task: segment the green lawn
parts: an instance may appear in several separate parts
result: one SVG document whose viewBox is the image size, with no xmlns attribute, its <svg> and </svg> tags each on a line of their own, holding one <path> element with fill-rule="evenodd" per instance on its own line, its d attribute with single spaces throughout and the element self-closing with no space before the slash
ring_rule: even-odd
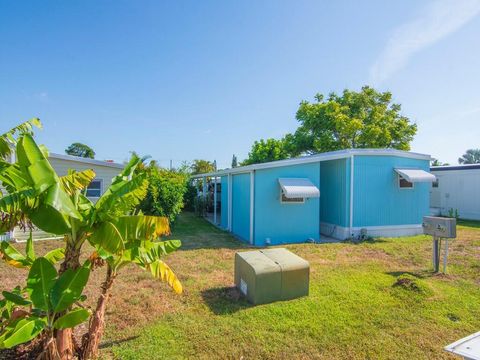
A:
<svg viewBox="0 0 480 360">
<path fill-rule="evenodd" d="M 461 222 L 458 229 L 458 239 L 451 244 L 448 275 L 434 275 L 431 271 L 431 239 L 424 236 L 377 240 L 359 244 L 347 243 L 290 245 L 286 247 L 309 261 L 311 266 L 310 297 L 253 307 L 240 298 L 233 286 L 233 264 L 235 252 L 248 248 L 229 234 L 190 214 L 182 214 L 174 228 L 174 237 L 183 240 L 182 250 L 168 256 L 166 260 L 179 276 L 184 286 L 184 295 L 176 295 L 163 283 L 152 279 L 149 274 L 134 267 L 125 268 L 117 278 L 107 313 L 107 327 L 101 353 L 103 359 L 226 359 L 429 359 L 454 358 L 442 350 L 445 345 L 480 329 L 480 222 Z M 26 270 L 11 268 L 0 261 L 0 290 L 10 289 L 25 281 Z M 86 290 L 88 305 L 93 306 L 106 269 L 102 268 L 93 272 Z M 35 244 L 38 255 L 58 246 L 58 241 L 40 241 Z M 406 276 L 407 280 L 396 286 L 398 279 Z"/>
<path fill-rule="evenodd" d="M 228 358 L 237 359 L 297 359 L 314 358 L 337 359 L 428 359 L 451 358 L 442 349 L 445 345 L 480 329 L 480 225 L 474 222 L 464 222 L 458 229 L 458 239 L 451 246 L 448 275 L 432 275 L 431 270 L 431 239 L 423 236 L 379 240 L 359 244 L 343 243 L 318 245 L 310 244 L 285 246 L 311 263 L 310 296 L 291 301 L 258 306 L 252 306 L 245 302 L 232 287 L 234 253 L 245 248 L 229 234 L 190 214 L 182 214 L 174 229 L 174 237 L 183 240 L 183 250 L 169 256 L 167 260 L 182 280 L 185 290 L 183 295 L 177 296 L 149 278 L 147 274 L 132 270 L 120 276 L 110 310 L 106 339 L 102 352 L 103 358 L 134 359 Z M 409 273 L 410 286 L 395 285 L 399 276 Z"/>
</svg>

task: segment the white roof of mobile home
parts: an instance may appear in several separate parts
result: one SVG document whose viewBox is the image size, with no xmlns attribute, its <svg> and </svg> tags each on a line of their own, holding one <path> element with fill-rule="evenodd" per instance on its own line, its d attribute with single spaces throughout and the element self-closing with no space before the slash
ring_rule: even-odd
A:
<svg viewBox="0 0 480 360">
<path fill-rule="evenodd" d="M 253 170 L 279 167 L 323 161 L 352 157 L 350 156 L 392 156 L 417 159 L 430 161 L 432 159 L 430 155 L 393 149 L 347 149 L 343 150 L 322 153 L 311 155 L 275 161 L 244 166 L 222 170 L 215 172 L 194 175 L 193 178 L 197 178 L 207 176 L 218 176 L 237 173 L 248 172 Z"/>
</svg>

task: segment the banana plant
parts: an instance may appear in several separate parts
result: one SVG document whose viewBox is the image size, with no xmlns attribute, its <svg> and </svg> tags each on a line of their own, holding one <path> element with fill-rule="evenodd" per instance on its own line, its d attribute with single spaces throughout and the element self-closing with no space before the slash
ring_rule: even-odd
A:
<svg viewBox="0 0 480 360">
<path fill-rule="evenodd" d="M 18 286 L 11 291 L 2 291 L 3 299 L 0 300 L 0 348 L 10 348 L 31 340 L 43 332 L 52 336 L 54 330 L 74 327 L 87 320 L 91 311 L 80 306 L 72 307 L 82 299 L 82 292 L 89 278 L 91 264 L 88 259 L 81 267 L 75 270 L 70 269 L 59 275 L 54 265 L 62 258 L 62 252 L 57 249 L 52 251 L 41 257 L 35 257 L 31 232 L 26 247 L 26 255 L 21 254 L 6 242 L 2 242 L 2 250 L 6 261 L 14 266 L 29 268 L 24 289 Z"/>
<path fill-rule="evenodd" d="M 118 273 L 126 264 L 133 263 L 170 285 L 176 293 L 182 293 L 182 286 L 172 270 L 161 258 L 180 247 L 180 241 L 159 241 L 162 236 L 170 233 L 168 220 L 162 217 L 146 216 L 135 212 L 135 208 L 146 195 L 148 183 L 147 174 L 136 169 L 144 160 L 134 155 L 98 201 L 94 204 L 86 197 L 86 188 L 96 175 L 92 170 L 79 172 L 71 171 L 65 176 L 58 176 L 48 161 L 48 151 L 43 147 L 37 145 L 30 131 L 14 132 L 8 138 L 10 146 L 15 145 L 16 161 L 12 163 L 0 161 L 0 180 L 5 190 L 4 196 L 0 197 L 0 213 L 7 214 L 13 220 L 7 225 L 14 226 L 23 217 L 40 229 L 63 237 L 63 246 L 43 256 L 35 258 L 31 239 L 27 242 L 26 255 L 21 254 L 9 243 L 0 243 L 0 256 L 12 266 L 30 268 L 26 287 L 20 291 L 11 291 L 3 300 L 7 319 L 4 327 L 0 329 L 0 347 L 11 347 L 45 333 L 45 358 L 71 359 L 74 355 L 84 359 L 96 357 L 104 326 L 104 315 L 111 288 Z M 94 313 L 89 322 L 89 329 L 83 338 L 80 348 L 73 346 L 71 328 L 88 319 L 86 310 L 78 305 L 91 268 L 106 265 L 106 275 Z M 87 241 L 94 249 L 87 261 L 81 264 L 80 256 Z M 18 295 L 23 298 L 24 305 L 14 303 L 11 299 L 18 299 Z M 52 264 L 61 260 L 58 270 Z M 70 295 L 65 297 L 58 295 L 63 291 Z"/>
</svg>

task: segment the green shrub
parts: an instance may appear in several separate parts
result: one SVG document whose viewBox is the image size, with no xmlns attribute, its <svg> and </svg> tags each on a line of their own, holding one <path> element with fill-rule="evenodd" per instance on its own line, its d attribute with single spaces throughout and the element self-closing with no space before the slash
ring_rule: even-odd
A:
<svg viewBox="0 0 480 360">
<path fill-rule="evenodd" d="M 149 182 L 147 195 L 141 203 L 139 207 L 142 212 L 146 215 L 164 216 L 168 218 L 172 224 L 181 211 L 184 205 L 184 196 L 187 191 L 188 175 L 177 171 L 160 168 L 154 164 L 148 166 L 148 178 Z"/>
<path fill-rule="evenodd" d="M 195 211 L 195 203 L 197 195 L 197 188 L 190 182 L 188 182 L 186 191 L 184 195 L 184 209 L 188 211 Z"/>
<path fill-rule="evenodd" d="M 456 209 L 450 208 L 448 211 L 448 216 L 446 217 L 453 218 L 454 218 L 458 220 L 459 218 L 459 216 L 458 209 Z"/>
<path fill-rule="evenodd" d="M 206 215 L 207 209 L 207 200 L 201 196 L 196 196 L 194 200 L 194 210 L 196 215 L 202 217 L 203 217 Z"/>
</svg>

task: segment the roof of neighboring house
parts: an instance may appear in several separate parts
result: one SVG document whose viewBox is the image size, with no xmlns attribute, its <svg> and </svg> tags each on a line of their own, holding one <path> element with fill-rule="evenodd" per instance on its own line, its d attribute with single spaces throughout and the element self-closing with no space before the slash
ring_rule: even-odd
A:
<svg viewBox="0 0 480 360">
<path fill-rule="evenodd" d="M 280 167 L 301 164 L 346 158 L 353 156 L 392 156 L 431 161 L 431 156 L 430 155 L 404 151 L 393 149 L 348 149 L 322 153 L 300 157 L 250 165 L 230 169 L 220 170 L 216 172 L 194 175 L 193 178 L 198 178 L 208 176 L 220 176 L 230 174 L 241 173 L 261 169 Z"/>
<path fill-rule="evenodd" d="M 477 169 L 480 170 L 480 164 L 465 164 L 461 165 L 457 165 L 439 166 L 435 166 L 430 168 L 431 171 L 443 171 L 462 170 L 473 170 Z"/>
<path fill-rule="evenodd" d="M 49 153 L 49 158 L 62 160 L 82 163 L 94 165 L 98 166 L 111 167 L 121 169 L 125 168 L 124 167 L 124 165 L 118 163 L 93 159 L 74 156 L 70 155 L 62 154 Z"/>
</svg>

